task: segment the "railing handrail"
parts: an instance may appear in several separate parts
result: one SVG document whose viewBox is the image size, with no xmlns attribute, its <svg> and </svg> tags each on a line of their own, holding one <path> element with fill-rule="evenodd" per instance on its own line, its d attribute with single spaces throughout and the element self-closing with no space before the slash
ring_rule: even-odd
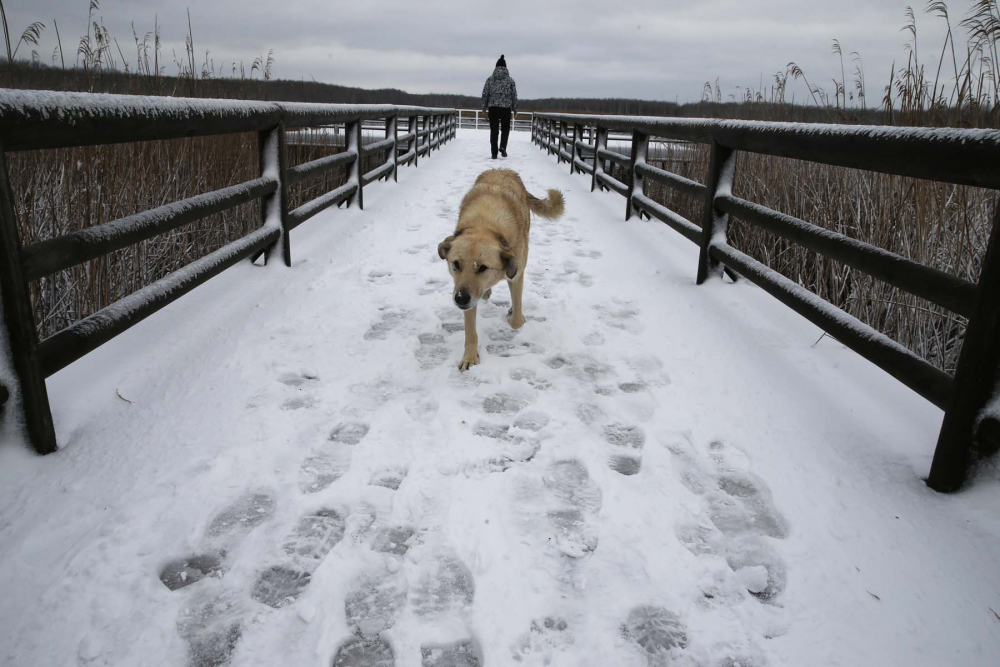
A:
<svg viewBox="0 0 1000 667">
<path fill-rule="evenodd" d="M 0 288 L 3 311 L 1 322 L 11 349 L 28 438 L 38 453 L 51 453 L 58 448 L 44 379 L 238 262 L 278 249 L 286 265 L 291 266 L 290 231 L 326 208 L 344 203 L 363 209 L 364 186 L 378 180 L 396 180 L 399 165 L 417 166 L 419 159 L 455 136 L 456 110 L 396 105 L 355 105 L 241 101 L 0 89 Z M 22 245 L 6 159 L 6 152 L 112 144 L 228 134 L 253 131 L 257 137 L 259 177 L 26 246 Z M 260 227 L 57 332 L 39 343 L 28 287 L 29 282 L 259 198 L 261 205 Z M 342 123 L 346 146 L 342 152 L 291 167 L 286 164 L 286 131 L 290 128 L 325 126 Z M 288 185 L 318 176 L 336 167 L 346 168 L 348 182 L 289 211 Z M 386 138 L 365 144 L 362 135 L 364 121 L 382 120 Z M 363 158 L 386 153 L 369 172 L 363 172 Z M 399 119 L 406 119 L 406 134 L 399 134 Z"/>
<path fill-rule="evenodd" d="M 395 117 L 428 116 L 453 114 L 456 110 L 428 107 L 366 104 L 362 105 L 255 101 L 22 90 L 0 88 L 0 140 L 7 152 L 48 148 L 59 148 L 259 131 L 272 128 L 282 121 L 286 129 Z"/>
<path fill-rule="evenodd" d="M 655 117 L 535 113 L 532 123 L 532 141 L 570 166 L 570 171 L 591 174 L 591 188 L 610 189 L 626 198 L 626 221 L 634 211 L 659 219 L 701 247 L 697 283 L 727 272 L 744 276 L 946 412 L 927 484 L 940 491 L 952 491 L 962 487 L 978 457 L 1000 447 L 985 441 L 996 428 L 981 429 L 981 412 L 992 399 L 1000 369 L 1000 211 L 996 212 L 979 282 L 974 283 L 733 195 L 737 152 L 743 151 L 954 184 L 1000 189 L 1000 129 L 922 128 Z M 970 319 L 954 378 L 886 336 L 753 258 L 729 246 L 727 238 L 729 214 L 891 285 Z M 708 144 L 711 150 L 705 184 L 647 164 L 648 145 L 652 136 Z M 703 202 L 703 215 L 700 226 L 648 197 L 643 188 L 647 178 Z M 606 149 L 610 130 L 631 132 L 633 145 L 627 157 Z M 617 164 L 632 177 L 629 186 L 604 169 L 606 160 Z M 588 128 L 593 144 L 580 141 Z"/>
<path fill-rule="evenodd" d="M 684 118 L 666 117 L 535 113 L 536 117 L 572 124 L 583 124 L 621 131 L 638 131 L 646 135 L 706 144 L 715 141 L 732 149 L 917 178 L 996 189 L 1000 188 L 1000 168 L 989 169 L 988 165 L 1000 165 L 1000 130 L 990 129 L 929 128 Z"/>
</svg>

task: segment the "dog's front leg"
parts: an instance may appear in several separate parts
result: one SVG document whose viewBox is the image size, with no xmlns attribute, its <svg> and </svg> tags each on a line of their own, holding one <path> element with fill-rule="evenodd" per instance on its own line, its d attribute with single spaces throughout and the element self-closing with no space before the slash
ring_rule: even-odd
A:
<svg viewBox="0 0 1000 667">
<path fill-rule="evenodd" d="M 465 344 L 463 357 L 459 364 L 459 369 L 463 371 L 468 370 L 471 366 L 478 365 L 480 361 L 478 350 L 478 338 L 476 328 L 476 322 L 477 306 L 464 311 Z"/>
<path fill-rule="evenodd" d="M 512 281 L 508 280 L 508 285 L 510 290 L 512 305 L 507 315 L 507 320 L 512 329 L 518 329 L 522 327 L 525 322 L 522 309 L 522 299 L 524 280 L 524 271 Z"/>
</svg>

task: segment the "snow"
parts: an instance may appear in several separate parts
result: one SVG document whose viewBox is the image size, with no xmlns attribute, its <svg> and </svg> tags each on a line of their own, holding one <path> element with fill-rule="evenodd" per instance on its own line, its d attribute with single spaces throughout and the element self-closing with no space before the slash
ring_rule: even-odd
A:
<svg viewBox="0 0 1000 667">
<path fill-rule="evenodd" d="M 417 168 L 400 168 L 399 184 L 367 186 L 364 209 L 329 210 L 291 233 L 293 268 L 240 263 L 52 377 L 48 384 L 62 451 L 36 458 L 8 431 L 0 448 L 0 625 L 0 661 L 10 665 L 359 664 L 390 655 L 396 664 L 581 665 L 994 665 L 1000 647 L 1000 533 L 1000 483 L 984 478 L 969 492 L 942 497 L 924 486 L 941 420 L 940 411 L 797 316 L 749 282 L 694 284 L 698 252 L 680 235 L 657 221 L 622 221 L 622 199 L 615 193 L 589 193 L 590 183 L 530 144 L 528 133 L 512 133 L 507 161 L 491 161 L 483 133 L 463 131 Z M 558 187 L 566 196 L 565 218 L 534 221 L 525 290 L 526 325 L 515 333 L 506 325 L 507 291 L 500 285 L 478 314 L 482 365 L 460 374 L 461 316 L 450 302 L 451 284 L 435 245 L 453 229 L 460 199 L 482 169 L 514 167 L 534 194 Z"/>
</svg>

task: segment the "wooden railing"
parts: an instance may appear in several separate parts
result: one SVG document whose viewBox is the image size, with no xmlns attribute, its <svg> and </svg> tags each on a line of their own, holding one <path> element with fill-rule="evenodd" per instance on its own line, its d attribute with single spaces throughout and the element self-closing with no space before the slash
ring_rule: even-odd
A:
<svg viewBox="0 0 1000 667">
<path fill-rule="evenodd" d="M 927 483 L 938 491 L 955 491 L 963 485 L 977 461 L 997 452 L 997 422 L 982 415 L 995 394 L 1000 364 L 1000 233 L 996 211 L 978 285 L 733 195 L 732 189 L 738 150 L 949 183 L 1000 189 L 1000 131 L 854 126 L 564 114 L 534 114 L 532 141 L 570 166 L 570 173 L 585 173 L 591 176 L 591 187 L 614 191 L 626 198 L 625 220 L 637 211 L 665 223 L 700 247 L 697 284 L 728 271 L 745 277 L 946 412 Z M 833 259 L 969 319 L 954 378 L 906 348 L 761 263 L 729 245 L 726 232 L 730 215 Z M 708 171 L 702 184 L 646 163 L 648 144 L 652 137 L 711 145 Z M 648 197 L 643 186 L 647 178 L 704 203 L 700 226 Z M 607 149 L 608 131 L 630 133 L 631 149 L 629 156 Z M 631 177 L 629 185 L 613 177 L 607 168 L 609 163 L 618 164 Z"/>
<path fill-rule="evenodd" d="M 398 165 L 413 165 L 456 135 L 455 110 L 385 105 L 339 105 L 257 102 L 0 90 L 0 294 L 3 304 L 3 322 L 11 351 L 28 438 L 38 453 L 51 453 L 57 448 L 45 383 L 45 379 L 241 260 L 254 260 L 278 248 L 285 265 L 291 266 L 290 231 L 324 209 L 341 204 L 363 208 L 364 187 L 379 179 L 396 180 Z M 5 154 L 9 152 L 171 139 L 247 132 L 257 132 L 260 177 L 244 182 L 23 247 L 21 243 Z M 39 342 L 27 283 L 259 198 L 264 220 L 259 228 Z M 290 129 L 343 124 L 347 143 L 345 151 L 291 167 L 286 164 L 285 133 Z M 336 167 L 348 168 L 347 183 L 294 209 L 288 209 L 288 185 L 321 175 Z M 385 140 L 362 145 L 362 122 L 384 121 Z M 362 174 L 362 158 L 384 151 L 385 161 Z"/>
</svg>

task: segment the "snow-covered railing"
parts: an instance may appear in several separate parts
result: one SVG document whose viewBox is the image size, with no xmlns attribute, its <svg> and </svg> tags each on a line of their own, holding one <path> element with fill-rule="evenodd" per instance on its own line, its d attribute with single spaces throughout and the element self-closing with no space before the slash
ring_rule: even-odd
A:
<svg viewBox="0 0 1000 667">
<path fill-rule="evenodd" d="M 324 209 L 344 203 L 362 208 L 364 187 L 378 179 L 396 180 L 398 165 L 417 165 L 419 159 L 455 136 L 455 110 L 393 105 L 340 105 L 219 100 L 8 90 L 0 89 L 0 288 L 4 323 L 19 384 L 18 398 L 32 446 L 41 453 L 54 452 L 57 447 L 45 384 L 45 379 L 242 259 L 255 259 L 279 247 L 285 265 L 291 266 L 289 231 Z M 260 170 L 258 178 L 23 247 L 20 241 L 17 216 L 5 152 L 74 147 L 237 133 L 257 132 Z M 39 342 L 27 283 L 259 198 L 263 217 L 261 227 Z M 285 135 L 287 130 L 343 124 L 347 145 L 343 152 L 291 167 L 286 164 Z M 336 167 L 348 168 L 348 183 L 289 211 L 288 185 L 322 175 Z M 365 146 L 362 141 L 362 124 L 374 121 L 384 122 L 385 139 Z M 362 174 L 362 157 L 385 152 L 384 162 Z M 405 122 L 405 134 L 399 134 L 401 121 Z"/>
<path fill-rule="evenodd" d="M 568 114 L 534 114 L 531 140 L 569 166 L 571 173 L 585 173 L 591 176 L 591 187 L 611 190 L 626 197 L 626 221 L 636 211 L 664 222 L 700 247 L 697 283 L 729 271 L 751 281 L 946 412 L 927 483 L 938 491 L 955 491 L 963 485 L 976 461 L 997 452 L 997 425 L 984 411 L 997 389 L 1000 350 L 1000 210 L 996 214 L 978 285 L 960 278 L 735 196 L 732 192 L 738 150 L 961 185 L 1000 189 L 1000 131 L 985 129 L 908 128 Z M 727 231 L 730 214 L 969 319 L 954 377 L 936 368 L 905 347 L 728 244 Z M 709 166 L 704 185 L 646 163 L 650 137 L 711 145 Z M 646 196 L 643 184 L 649 178 L 703 203 L 703 215 L 700 226 Z M 629 132 L 633 140 L 629 156 L 607 150 L 608 132 Z M 615 179 L 607 169 L 608 161 L 620 165 L 632 176 L 630 185 Z"/>
</svg>

